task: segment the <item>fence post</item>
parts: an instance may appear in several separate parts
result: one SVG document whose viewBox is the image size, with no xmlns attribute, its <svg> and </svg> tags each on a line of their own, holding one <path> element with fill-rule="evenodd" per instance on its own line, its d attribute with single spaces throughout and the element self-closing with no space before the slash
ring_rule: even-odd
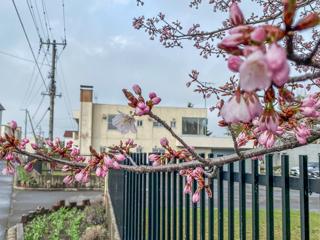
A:
<svg viewBox="0 0 320 240">
<path fill-rule="evenodd" d="M 266 211 L 267 231 L 267 240 L 273 240 L 274 238 L 274 213 L 273 194 L 273 155 L 270 154 L 266 156 Z"/>
<path fill-rule="evenodd" d="M 289 174 L 289 159 L 288 155 L 282 155 L 281 158 L 281 172 L 282 178 L 281 176 L 282 186 L 282 238 L 285 240 L 290 240 L 290 199 Z"/>
<path fill-rule="evenodd" d="M 300 218 L 301 226 L 301 239 L 303 240 L 307 240 L 310 238 L 309 233 L 309 198 L 308 193 L 309 195 L 308 186 L 308 171 L 307 166 L 308 160 L 306 155 L 300 155 L 299 158 L 299 162 L 300 182 L 300 214 L 301 220 Z"/>
<path fill-rule="evenodd" d="M 256 160 L 252 160 L 252 240 L 254 240 L 259 239 L 259 186 L 258 182 L 259 178 L 258 166 L 259 160 L 255 159 Z"/>
<path fill-rule="evenodd" d="M 214 240 L 214 196 L 215 198 L 214 189 L 214 180 L 213 178 L 209 178 L 209 185 L 211 189 L 213 195 L 211 199 L 209 199 L 209 227 L 208 225 L 209 231 L 209 240 Z"/>
<path fill-rule="evenodd" d="M 241 160 L 240 162 L 239 160 L 239 214 L 240 220 L 239 218 L 240 226 L 240 238 L 241 240 L 245 240 L 246 238 L 246 192 L 245 173 L 245 160 Z"/>
<path fill-rule="evenodd" d="M 218 200 L 218 238 L 219 240 L 223 240 L 224 238 L 224 206 L 223 187 L 223 168 L 221 167 L 219 167 L 218 171 L 217 184 L 218 192 L 217 196 Z"/>
<path fill-rule="evenodd" d="M 235 164 L 232 163 L 228 164 L 228 238 L 229 240 L 233 240 L 234 238 L 234 165 Z"/>
</svg>

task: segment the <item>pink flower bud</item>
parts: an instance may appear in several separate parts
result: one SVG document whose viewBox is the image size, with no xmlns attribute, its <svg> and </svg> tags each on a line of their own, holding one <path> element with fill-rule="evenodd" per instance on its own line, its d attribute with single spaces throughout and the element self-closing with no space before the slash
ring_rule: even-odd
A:
<svg viewBox="0 0 320 240">
<path fill-rule="evenodd" d="M 199 202 L 200 198 L 200 193 L 197 191 L 193 194 L 192 198 L 192 202 L 195 203 Z"/>
<path fill-rule="evenodd" d="M 231 71 L 235 72 L 239 72 L 239 69 L 243 61 L 239 56 L 231 56 L 230 58 L 229 56 L 228 62 L 228 66 Z"/>
<path fill-rule="evenodd" d="M 138 107 L 135 108 L 135 113 L 137 116 L 141 116 L 145 114 L 144 109 L 142 109 Z"/>
<path fill-rule="evenodd" d="M 73 177 L 68 175 L 69 176 L 66 176 L 63 180 L 63 181 L 66 185 L 70 185 L 73 181 L 74 180 Z"/>
<path fill-rule="evenodd" d="M 8 153 L 5 158 L 7 161 L 11 161 L 14 160 L 14 155 L 12 153 Z"/>
<path fill-rule="evenodd" d="M 132 88 L 134 92 L 138 95 L 141 95 L 141 89 L 139 85 L 138 84 L 134 84 Z"/>
<path fill-rule="evenodd" d="M 266 33 L 265 29 L 262 27 L 258 27 L 252 32 L 251 32 L 250 36 L 252 41 L 258 42 L 260 43 L 265 41 L 267 36 Z"/>
<path fill-rule="evenodd" d="M 31 147 L 35 150 L 38 150 L 38 145 L 34 143 L 31 143 Z"/>
<path fill-rule="evenodd" d="M 159 104 L 161 102 L 161 98 L 157 97 L 153 97 L 155 98 L 152 98 L 152 103 L 155 105 Z"/>
<path fill-rule="evenodd" d="M 84 176 L 84 175 L 83 171 L 81 171 L 75 175 L 75 180 L 79 182 L 81 182 L 83 180 Z"/>
<path fill-rule="evenodd" d="M 115 156 L 116 160 L 119 161 L 123 161 L 127 158 L 122 154 L 118 154 L 116 155 Z"/>
<path fill-rule="evenodd" d="M 236 26 L 244 24 L 244 18 L 243 14 L 241 10 L 236 2 L 233 2 L 230 7 L 230 20 L 232 24 L 232 25 Z"/>
<path fill-rule="evenodd" d="M 27 163 L 24 167 L 24 168 L 27 172 L 31 172 L 33 169 L 33 164 L 34 163 L 31 162 Z"/>
<path fill-rule="evenodd" d="M 64 165 L 61 170 L 64 172 L 66 172 L 70 170 L 70 167 L 68 165 Z"/>
<path fill-rule="evenodd" d="M 114 161 L 113 164 L 112 168 L 113 167 L 115 169 L 120 169 L 120 166 L 118 162 L 116 161 Z"/>
<path fill-rule="evenodd" d="M 112 160 L 109 156 L 105 156 L 107 157 L 104 157 L 104 164 L 108 167 L 112 167 L 113 165 L 114 160 Z"/>
<path fill-rule="evenodd" d="M 13 130 L 16 130 L 17 126 L 17 122 L 13 120 L 9 123 L 9 127 Z"/>
<path fill-rule="evenodd" d="M 99 178 L 102 174 L 102 168 L 101 167 L 97 167 L 96 170 L 96 174 Z"/>
<path fill-rule="evenodd" d="M 167 147 L 169 144 L 169 140 L 168 142 L 167 138 L 164 137 L 160 139 L 160 143 L 163 147 Z"/>
<path fill-rule="evenodd" d="M 151 92 L 150 94 L 149 92 L 149 98 L 152 99 L 158 96 L 157 95 L 155 92 Z"/>
<path fill-rule="evenodd" d="M 157 161 L 159 159 L 159 155 L 155 154 L 150 154 L 148 158 L 150 161 Z"/>
<path fill-rule="evenodd" d="M 184 194 L 192 193 L 191 192 L 191 185 L 190 184 L 186 184 L 184 188 Z"/>
</svg>

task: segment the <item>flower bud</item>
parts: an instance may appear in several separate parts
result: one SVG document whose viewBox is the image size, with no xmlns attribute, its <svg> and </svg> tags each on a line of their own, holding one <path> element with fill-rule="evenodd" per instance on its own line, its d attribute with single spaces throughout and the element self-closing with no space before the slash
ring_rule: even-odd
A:
<svg viewBox="0 0 320 240">
<path fill-rule="evenodd" d="M 70 185 L 73 181 L 73 180 L 72 176 L 68 176 L 70 175 L 66 176 L 63 180 L 63 181 L 66 185 Z"/>
<path fill-rule="evenodd" d="M 157 97 L 153 98 L 152 99 L 152 103 L 155 105 L 159 104 L 161 102 L 161 98 Z"/>
<path fill-rule="evenodd" d="M 28 162 L 24 167 L 24 168 L 27 172 L 31 172 L 33 169 L 33 163 L 32 162 Z"/>
<path fill-rule="evenodd" d="M 163 147 L 167 147 L 169 144 L 169 140 L 168 142 L 167 138 L 164 137 L 160 139 L 160 143 Z"/>
<path fill-rule="evenodd" d="M 255 43 L 256 42 L 260 43 L 265 41 L 266 39 L 266 32 L 264 28 L 262 27 L 258 27 L 256 28 L 255 28 L 253 32 L 252 31 L 250 35 L 251 41 L 252 39 Z"/>
<path fill-rule="evenodd" d="M 193 195 L 192 200 L 193 203 L 195 203 L 199 202 L 200 198 L 200 194 L 197 190 Z"/>
<path fill-rule="evenodd" d="M 132 88 L 134 92 L 138 95 L 141 95 L 141 89 L 139 85 L 138 84 L 134 84 Z"/>
<path fill-rule="evenodd" d="M 297 22 L 296 26 L 292 29 L 297 31 L 306 29 L 311 28 L 317 26 L 320 22 L 320 18 L 318 14 L 316 13 L 310 13 L 310 14 L 306 16 Z"/>
<path fill-rule="evenodd" d="M 228 62 L 228 66 L 231 71 L 235 72 L 239 72 L 240 65 L 242 64 L 243 60 L 238 56 L 231 56 L 230 58 L 229 56 Z"/>
<path fill-rule="evenodd" d="M 122 154 L 118 154 L 116 155 L 115 156 L 116 160 L 119 161 L 123 161 L 127 158 Z"/>
<path fill-rule="evenodd" d="M 296 0 L 283 0 L 284 10 L 284 16 L 283 16 L 286 26 L 291 26 L 292 23 L 294 19 L 294 16 L 296 11 L 297 3 L 296 5 Z"/>
<path fill-rule="evenodd" d="M 16 130 L 17 126 L 17 122 L 13 120 L 9 123 L 9 127 L 13 130 Z"/>
<path fill-rule="evenodd" d="M 236 2 L 233 2 L 230 7 L 230 20 L 232 24 L 232 25 L 236 26 L 244 24 L 244 18 L 243 14 L 241 10 Z"/>
<path fill-rule="evenodd" d="M 157 95 L 155 92 L 151 92 L 150 94 L 149 92 L 149 98 L 152 99 L 158 96 Z"/>
</svg>

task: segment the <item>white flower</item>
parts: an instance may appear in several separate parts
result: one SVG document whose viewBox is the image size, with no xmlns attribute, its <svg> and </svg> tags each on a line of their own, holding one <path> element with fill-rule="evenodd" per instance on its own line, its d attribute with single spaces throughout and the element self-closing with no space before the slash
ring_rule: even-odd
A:
<svg viewBox="0 0 320 240">
<path fill-rule="evenodd" d="M 112 124 L 123 134 L 125 134 L 129 132 L 130 131 L 134 133 L 138 132 L 137 131 L 134 117 L 131 116 L 127 114 L 120 112 L 112 119 Z"/>
</svg>

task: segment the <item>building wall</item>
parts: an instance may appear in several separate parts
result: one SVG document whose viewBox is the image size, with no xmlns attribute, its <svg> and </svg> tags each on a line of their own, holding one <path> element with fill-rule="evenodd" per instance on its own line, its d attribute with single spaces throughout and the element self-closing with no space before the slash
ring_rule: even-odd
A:
<svg viewBox="0 0 320 240">
<path fill-rule="evenodd" d="M 142 146 L 142 152 L 152 152 L 153 147 L 160 147 L 159 139 L 166 136 L 171 143 L 175 144 L 175 140 L 165 128 L 161 126 L 157 127 L 153 125 L 154 120 L 147 116 L 137 118 L 137 120 L 142 120 L 142 126 L 137 126 L 137 133 L 130 133 L 123 135 L 116 129 L 108 129 L 108 119 L 109 115 L 117 114 L 120 111 L 126 113 L 128 113 L 133 110 L 130 107 L 122 105 L 96 104 L 93 104 L 93 109 L 92 120 L 94 123 L 92 127 L 92 146 L 98 149 L 101 147 L 109 146 L 114 144 L 118 144 L 121 139 L 125 140 L 129 138 L 134 139 L 137 144 Z M 186 108 L 164 107 L 156 107 L 153 112 L 167 122 L 168 124 L 175 119 L 176 123 L 175 131 L 180 135 L 182 134 L 182 117 L 196 117 L 207 118 L 207 109 Z M 82 148 L 86 144 L 81 144 Z"/>
</svg>

